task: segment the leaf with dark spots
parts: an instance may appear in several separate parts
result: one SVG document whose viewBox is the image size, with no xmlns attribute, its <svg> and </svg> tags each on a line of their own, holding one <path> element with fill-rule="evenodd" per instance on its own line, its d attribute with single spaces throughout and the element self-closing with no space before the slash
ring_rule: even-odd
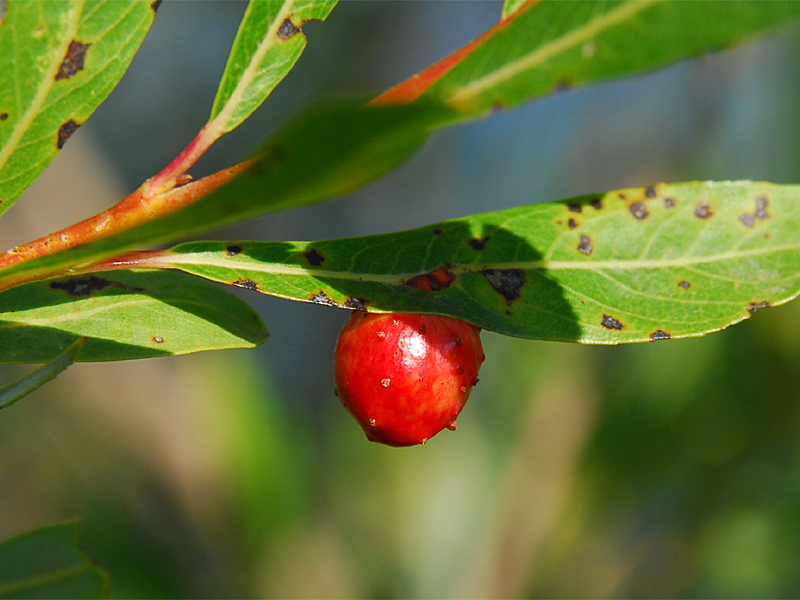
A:
<svg viewBox="0 0 800 600">
<path fill-rule="evenodd" d="M 71 119 L 66 122 L 59 127 L 58 134 L 57 147 L 60 151 L 62 149 L 69 139 L 80 126 L 79 124 Z"/>
<path fill-rule="evenodd" d="M 593 245 L 589 236 L 585 235 L 581 235 L 578 247 L 577 248 L 580 252 L 586 255 L 590 255 L 593 250 Z"/>
<path fill-rule="evenodd" d="M 569 203 L 568 202 L 567 207 L 570 212 L 581 213 L 582 211 L 582 206 L 579 204 L 573 203 Z"/>
<path fill-rule="evenodd" d="M 406 285 L 422 290 L 435 292 L 447 289 L 457 279 L 454 273 L 445 268 L 440 268 L 428 273 L 413 277 L 406 282 Z"/>
<path fill-rule="evenodd" d="M 477 251 L 482 251 L 486 246 L 486 245 L 490 239 L 488 235 L 482 238 L 472 238 L 469 242 L 471 248 Z"/>
<path fill-rule="evenodd" d="M 344 304 L 345 308 L 362 311 L 366 311 L 366 306 L 368 302 L 366 299 L 354 297 L 351 297 L 346 300 Z"/>
<path fill-rule="evenodd" d="M 481 271 L 488 281 L 494 290 L 501 294 L 507 301 L 511 302 L 519 298 L 522 286 L 526 283 L 526 275 L 524 270 L 520 269 L 506 269 L 502 270 L 496 269 L 486 269 Z"/>
<path fill-rule="evenodd" d="M 664 340 L 671 338 L 670 334 L 662 330 L 657 330 L 652 333 L 650 337 L 651 341 Z"/>
<path fill-rule="evenodd" d="M 288 18 L 283 21 L 278 31 L 278 35 L 282 40 L 287 40 L 296 34 L 300 32 L 300 29 L 295 26 L 291 19 Z"/>
<path fill-rule="evenodd" d="M 433 235 L 438 236 L 439 236 L 443 233 L 442 229 L 438 228 L 432 230 Z"/>
<path fill-rule="evenodd" d="M 705 203 L 700 203 L 695 207 L 694 211 L 694 215 L 698 218 L 703 219 L 707 219 L 714 215 L 709 204 Z"/>
<path fill-rule="evenodd" d="M 645 190 L 645 194 L 647 198 L 652 198 L 656 197 L 656 192 L 654 187 L 652 186 L 648 186 Z"/>
<path fill-rule="evenodd" d="M 241 253 L 243 249 L 242 246 L 237 244 L 238 245 L 230 245 L 226 247 L 226 252 L 228 256 L 235 256 Z"/>
<path fill-rule="evenodd" d="M 758 302 L 751 302 L 749 307 L 747 310 L 751 315 L 755 314 L 758 310 L 770 307 L 770 303 L 766 301 L 762 301 Z"/>
<path fill-rule="evenodd" d="M 603 206 L 602 199 L 598 198 L 593 198 L 589 203 L 593 208 L 597 210 L 601 210 Z"/>
<path fill-rule="evenodd" d="M 638 220 L 644 220 L 649 214 L 643 202 L 636 201 L 629 208 L 630 213 Z"/>
<path fill-rule="evenodd" d="M 603 314 L 601 324 L 605 328 L 611 330 L 622 330 L 624 326 L 620 321 L 611 316 L 607 314 Z"/>
<path fill-rule="evenodd" d="M 769 215 L 766 209 L 769 203 L 767 198 L 763 196 L 756 197 L 756 208 L 755 217 L 760 220 L 763 220 L 769 218 Z"/>
<path fill-rule="evenodd" d="M 675 207 L 676 205 L 676 201 L 675 199 L 670 197 L 666 197 L 665 199 L 664 197 L 664 205 L 665 209 L 670 209 Z"/>
<path fill-rule="evenodd" d="M 315 304 L 330 306 L 338 306 L 338 304 L 334 301 L 328 297 L 324 290 L 321 290 L 316 293 L 312 295 L 310 301 Z"/>
<path fill-rule="evenodd" d="M 0 113 L 0 121 L 5 121 L 8 119 L 9 115 L 7 112 L 2 112 L 4 113 Z"/>
<path fill-rule="evenodd" d="M 577 226 L 575 219 L 571 218 L 568 221 L 568 228 L 571 230 L 575 229 Z"/>
<path fill-rule="evenodd" d="M 85 44 L 74 40 L 70 44 L 66 54 L 55 77 L 56 81 L 68 79 L 84 69 L 84 63 L 87 51 L 92 44 L 88 43 Z"/>
<path fill-rule="evenodd" d="M 683 280 L 679 282 L 678 286 L 685 289 L 689 289 L 691 285 L 691 283 L 687 281 Z"/>
<path fill-rule="evenodd" d="M 303 253 L 303 255 L 310 264 L 315 267 L 320 267 L 325 260 L 325 257 L 313 248 Z"/>
<path fill-rule="evenodd" d="M 96 291 L 104 289 L 110 285 L 116 285 L 112 281 L 92 276 L 86 278 L 76 277 L 68 279 L 64 281 L 57 280 L 50 283 L 50 288 L 64 290 L 69 296 L 86 296 Z"/>
<path fill-rule="evenodd" d="M 232 282 L 231 285 L 239 287 L 253 291 L 259 291 L 257 284 L 251 279 L 247 278 L 246 279 L 242 279 Z"/>
<path fill-rule="evenodd" d="M 621 192 L 620 192 L 617 194 L 620 200 L 626 200 L 627 197 L 625 193 Z"/>
<path fill-rule="evenodd" d="M 756 219 L 755 215 L 751 213 L 745 213 L 739 216 L 740 222 L 746 227 L 751 228 L 755 225 Z"/>
</svg>

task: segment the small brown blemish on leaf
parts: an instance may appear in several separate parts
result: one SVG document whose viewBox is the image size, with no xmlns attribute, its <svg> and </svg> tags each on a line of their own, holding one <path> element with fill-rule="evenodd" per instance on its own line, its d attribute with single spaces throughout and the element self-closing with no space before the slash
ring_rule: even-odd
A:
<svg viewBox="0 0 800 600">
<path fill-rule="evenodd" d="M 71 119 L 61 125 L 58 132 L 57 149 L 62 149 L 68 140 L 80 126 L 79 124 L 74 121 Z"/>
<path fill-rule="evenodd" d="M 679 287 L 686 289 L 689 289 L 691 285 L 691 283 L 687 281 L 683 280 L 678 283 Z"/>
<path fill-rule="evenodd" d="M 152 339 L 153 342 L 160 344 L 164 342 L 164 338 L 160 336 L 154 336 Z"/>
<path fill-rule="evenodd" d="M 151 4 L 150 6 L 153 11 L 156 13 L 162 2 L 162 0 L 154 0 Z"/>
<path fill-rule="evenodd" d="M 755 217 L 760 220 L 763 220 L 769 218 L 769 215 L 766 209 L 769 203 L 768 199 L 764 196 L 760 196 L 756 198 L 756 208 Z"/>
<path fill-rule="evenodd" d="M 572 230 L 576 228 L 577 226 L 575 219 L 570 218 L 568 221 L 568 226 L 570 230 Z"/>
<path fill-rule="evenodd" d="M 0 113 L 0 121 L 4 121 L 8 119 L 9 116 L 7 112 L 2 112 L 4 113 Z"/>
<path fill-rule="evenodd" d="M 676 206 L 676 201 L 674 198 L 668 197 L 664 199 L 664 205 L 665 209 L 670 209 Z"/>
<path fill-rule="evenodd" d="M 289 18 L 288 18 L 283 21 L 278 31 L 278 35 L 282 40 L 287 40 L 300 31 Z"/>
<path fill-rule="evenodd" d="M 413 277 L 406 282 L 406 285 L 425 291 L 440 291 L 448 288 L 457 278 L 454 273 L 445 268 L 439 268 L 431 272 Z"/>
<path fill-rule="evenodd" d="M 243 249 L 242 246 L 238 245 L 230 245 L 226 247 L 226 252 L 228 256 L 235 256 L 241 253 Z"/>
<path fill-rule="evenodd" d="M 591 200 L 590 200 L 589 204 L 595 209 L 598 210 L 602 209 L 603 206 L 601 198 L 595 198 Z"/>
<path fill-rule="evenodd" d="M 756 313 L 759 309 L 766 308 L 770 307 L 770 303 L 766 301 L 762 301 L 760 302 L 751 302 L 749 308 L 746 310 L 752 315 Z"/>
<path fill-rule="evenodd" d="M 317 267 L 321 265 L 325 261 L 325 257 L 318 252 L 317 250 L 312 248 L 312 249 L 307 251 L 302 254 L 308 261 L 311 265 Z"/>
<path fill-rule="evenodd" d="M 621 200 L 625 200 L 626 199 L 626 195 L 625 194 L 620 192 L 619 194 L 618 192 L 618 196 Z"/>
<path fill-rule="evenodd" d="M 490 238 L 488 235 L 482 238 L 473 238 L 468 242 L 472 248 L 477 251 L 481 251 L 485 248 Z"/>
<path fill-rule="evenodd" d="M 256 283 L 252 279 L 246 278 L 247 279 L 242 279 L 232 282 L 232 285 L 243 288 L 253 291 L 259 291 Z"/>
<path fill-rule="evenodd" d="M 579 244 L 577 248 L 580 252 L 586 255 L 590 255 L 593 250 L 593 245 L 589 236 L 585 235 L 581 235 Z"/>
<path fill-rule="evenodd" d="M 566 205 L 568 206 L 567 207 L 570 212 L 581 213 L 582 211 L 582 207 L 580 204 L 574 203 L 570 203 Z"/>
<path fill-rule="evenodd" d="M 55 76 L 55 81 L 69 79 L 84 68 L 84 63 L 86 54 L 91 44 L 86 44 L 73 40 L 70 44 L 66 54 L 61 64 L 58 72 Z"/>
<path fill-rule="evenodd" d="M 313 294 L 310 300 L 312 303 L 329 306 L 337 306 L 337 303 L 329 298 L 323 289 L 318 292 Z"/>
<path fill-rule="evenodd" d="M 709 204 L 705 203 L 701 203 L 696 206 L 694 211 L 694 215 L 698 218 L 703 219 L 707 219 L 711 217 L 713 213 Z"/>
<path fill-rule="evenodd" d="M 643 220 L 649 216 L 649 213 L 646 208 L 643 202 L 636 201 L 629 208 L 629 210 L 634 217 L 639 220 Z"/>
<path fill-rule="evenodd" d="M 438 236 L 442 234 L 443 233 L 442 229 L 438 228 L 437 228 L 432 231 L 433 235 Z"/>
<path fill-rule="evenodd" d="M 490 269 L 486 269 L 481 271 L 494 290 L 501 294 L 507 301 L 511 302 L 519 298 L 521 289 L 526 281 L 526 276 L 524 270 L 520 269 L 508 269 L 502 270 Z"/>
<path fill-rule="evenodd" d="M 751 228 L 755 225 L 756 219 L 755 215 L 750 213 L 745 213 L 739 216 L 740 222 L 746 227 Z"/>
<path fill-rule="evenodd" d="M 619 330 L 623 329 L 624 325 L 618 320 L 607 314 L 603 314 L 601 325 L 607 329 L 614 330 Z"/>
<path fill-rule="evenodd" d="M 663 340 L 672 338 L 670 334 L 662 330 L 657 330 L 650 335 L 651 341 Z"/>
<path fill-rule="evenodd" d="M 651 198 L 657 197 L 656 196 L 656 192 L 653 186 L 649 186 L 645 188 L 645 193 L 646 197 Z"/>
</svg>

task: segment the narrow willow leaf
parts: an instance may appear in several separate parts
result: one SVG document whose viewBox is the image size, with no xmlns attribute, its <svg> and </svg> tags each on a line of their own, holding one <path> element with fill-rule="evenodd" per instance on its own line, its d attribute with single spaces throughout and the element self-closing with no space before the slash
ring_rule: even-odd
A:
<svg viewBox="0 0 800 600">
<path fill-rule="evenodd" d="M 701 335 L 746 319 L 762 308 L 787 302 L 800 292 L 800 187 L 750 182 L 692 182 L 630 189 L 467 217 L 404 232 L 358 238 L 299 243 L 197 242 L 180 245 L 154 258 L 148 265 L 180 269 L 212 280 L 237 285 L 286 298 L 335 306 L 382 311 L 432 313 L 453 316 L 507 335 L 541 339 L 607 344 L 648 341 Z"/>
<path fill-rule="evenodd" d="M 81 353 L 87 340 L 86 338 L 80 338 L 70 345 L 52 361 L 36 370 L 14 383 L 0 389 L 0 409 L 8 407 L 26 395 L 38 389 L 41 385 L 53 379 L 73 363 Z"/>
<path fill-rule="evenodd" d="M 118 254 L 124 250 L 177 239 L 272 212 L 314 203 L 337 196 L 358 188 L 391 170 L 407 158 L 423 144 L 433 129 L 454 119 L 454 111 L 433 106 L 396 106 L 363 108 L 363 101 L 341 101 L 309 110 L 290 123 L 262 148 L 255 163 L 238 178 L 182 210 L 105 239 L 40 259 L 17 264 L 0 271 L 0 281 L 27 273 L 54 270 Z"/>
<path fill-rule="evenodd" d="M 149 2 L 122 0 L 84 0 L 34 2 L 7 0 L 5 17 L 0 26 L 0 216 L 9 209 L 20 195 L 56 155 L 74 132 L 109 94 L 124 73 L 153 21 L 155 10 Z"/>
<path fill-rule="evenodd" d="M 542 0 L 527 10 L 516 12 L 506 25 L 501 24 L 494 33 L 433 84 L 421 97 L 446 102 L 469 115 L 483 114 L 498 107 L 511 107 L 561 88 L 642 72 L 732 45 L 798 15 L 800 3 L 736 1 L 672 2 L 661 0 L 640 0 L 573 2 Z"/>
<path fill-rule="evenodd" d="M 0 543 L 0 598 L 107 598 L 109 589 L 109 576 L 104 570 L 96 566 L 78 549 L 78 522 L 72 521 L 42 527 L 6 540 Z"/>
<path fill-rule="evenodd" d="M 251 0 L 241 23 L 224 71 L 212 109 L 211 121 L 219 121 L 217 129 L 221 134 L 231 131 L 243 121 L 268 97 L 271 92 L 293 67 L 306 46 L 306 39 L 300 29 L 304 23 L 311 19 L 324 20 L 335 6 L 338 0 L 285 0 L 281 2 L 270 0 Z"/>
<path fill-rule="evenodd" d="M 48 362 L 58 355 L 64 347 L 82 337 L 88 338 L 79 361 L 106 361 L 183 354 L 207 350 L 252 347 L 266 341 L 267 333 L 259 317 L 247 304 L 213 284 L 175 272 L 121 271 L 95 276 L 80 276 L 30 283 L 0 293 L 0 363 Z"/>
</svg>

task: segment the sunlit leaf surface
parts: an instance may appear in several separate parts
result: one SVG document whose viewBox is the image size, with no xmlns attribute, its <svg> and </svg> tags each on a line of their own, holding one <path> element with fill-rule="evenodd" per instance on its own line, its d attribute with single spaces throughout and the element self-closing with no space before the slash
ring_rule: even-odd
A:
<svg viewBox="0 0 800 600">
<path fill-rule="evenodd" d="M 155 9 L 150 2 L 122 0 L 85 0 L 32 2 L 8 0 L 4 19 L 0 23 L 0 216 L 4 213 L 64 146 L 69 138 L 112 90 L 124 73 L 153 21 Z"/>
<path fill-rule="evenodd" d="M 109 578 L 107 573 L 92 563 L 77 547 L 78 525 L 75 521 L 45 526 L 6 540 L 0 543 L 0 598 L 104 598 L 108 596 Z"/>
<path fill-rule="evenodd" d="M 251 347 L 267 341 L 267 333 L 257 314 L 244 302 L 213 284 L 180 273 L 119 271 L 95 276 L 80 276 L 25 284 L 0 294 L 0 362 L 43 362 L 52 360 L 68 345 L 82 337 L 89 338 L 79 360 L 85 361 L 116 360 L 182 354 L 206 350 Z"/>
<path fill-rule="evenodd" d="M 153 265 L 171 266 L 203 277 L 283 297 L 322 304 L 381 311 L 437 313 L 461 318 L 487 329 L 514 336 L 602 344 L 645 341 L 700 335 L 736 323 L 767 307 L 793 299 L 800 289 L 800 187 L 748 182 L 697 182 L 628 189 L 566 201 L 535 205 L 459 219 L 404 232 L 358 238 L 302 243 L 198 242 L 181 245 L 155 259 Z"/>
</svg>

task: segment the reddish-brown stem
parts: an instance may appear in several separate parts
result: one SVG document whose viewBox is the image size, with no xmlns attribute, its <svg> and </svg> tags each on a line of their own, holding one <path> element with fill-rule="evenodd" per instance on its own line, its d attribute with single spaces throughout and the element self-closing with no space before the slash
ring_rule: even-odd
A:
<svg viewBox="0 0 800 600">
<path fill-rule="evenodd" d="M 145 184 L 116 205 L 90 218 L 21 246 L 12 249 L 0 255 L 0 269 L 22 262 L 50 255 L 122 232 L 149 221 L 172 213 L 191 204 L 229 181 L 249 166 L 253 161 L 248 161 L 186 185 L 175 188 L 168 192 L 148 197 L 144 192 Z"/>
<path fill-rule="evenodd" d="M 539 0 L 529 0 L 524 6 L 514 13 L 501 21 L 468 44 L 426 69 L 392 88 L 370 101 L 369 105 L 383 105 L 411 103 L 418 98 L 434 84 L 490 38 L 507 27 L 521 14 L 532 7 Z"/>
<path fill-rule="evenodd" d="M 207 124 L 184 150 L 166 167 L 156 175 L 145 182 L 141 188 L 144 196 L 154 196 L 168 192 L 176 186 L 179 180 L 188 170 L 208 149 L 217 138 L 209 134 L 209 124 Z"/>
</svg>

